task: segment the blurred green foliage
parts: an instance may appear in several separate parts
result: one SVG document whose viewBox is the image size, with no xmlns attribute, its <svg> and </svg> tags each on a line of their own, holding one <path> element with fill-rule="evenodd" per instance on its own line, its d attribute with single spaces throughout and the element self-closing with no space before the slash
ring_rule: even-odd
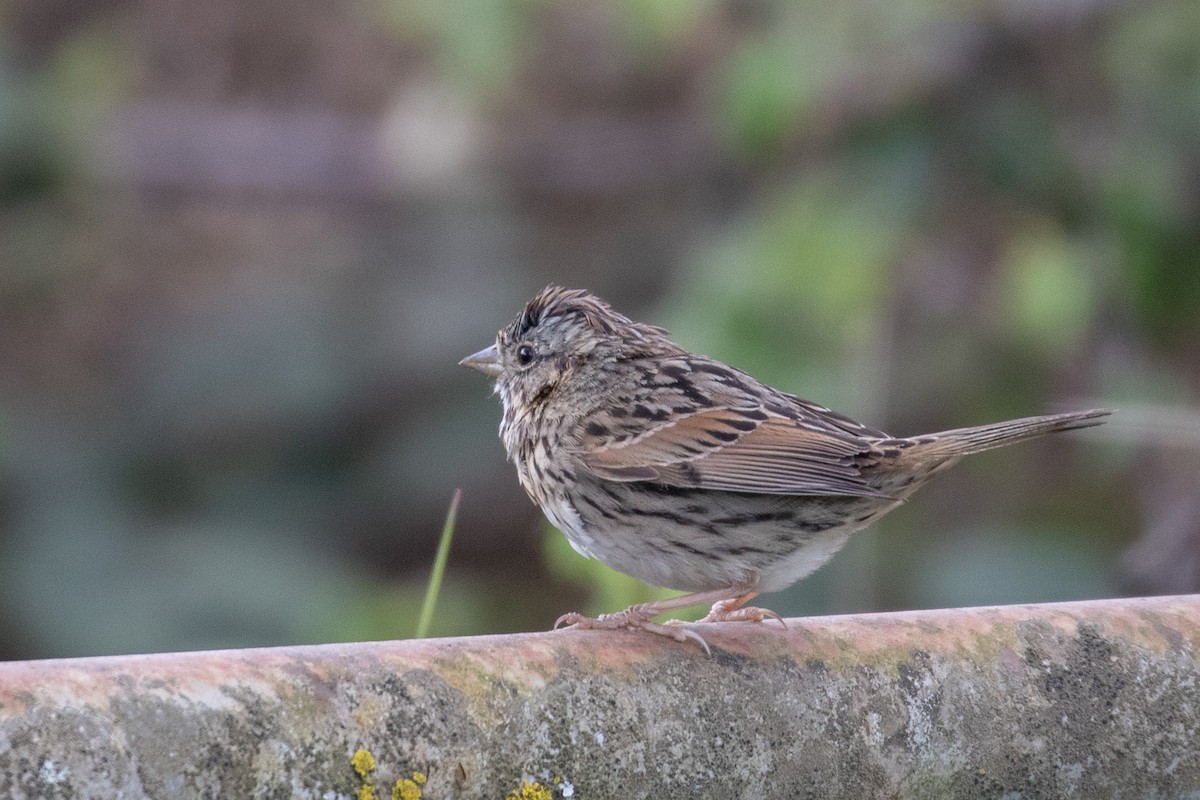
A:
<svg viewBox="0 0 1200 800">
<path fill-rule="evenodd" d="M 527 15 L 533 5 L 526 0 L 482 0 L 470 3 L 446 3 L 435 0 L 417 0 L 413 2 L 384 2 L 379 4 L 382 20 L 406 40 L 423 43 L 438 73 L 472 92 L 478 100 L 486 100 L 504 88 L 518 66 L 523 48 L 528 42 Z"/>
<path fill-rule="evenodd" d="M 1017 237 L 1010 243 L 1001 263 L 1005 284 L 1001 290 L 1005 302 L 1004 315 L 1011 327 L 1011 334 L 1033 354 L 1043 350 L 1048 358 L 1067 356 L 1079 348 L 1093 328 L 1099 294 L 1095 272 L 1087 268 L 1085 249 L 1059 232 L 1029 231 L 1026 237 Z"/>
<path fill-rule="evenodd" d="M 727 238 L 712 243 L 677 296 L 667 326 L 691 349 L 720 356 L 768 383 L 827 388 L 831 395 L 824 402 L 845 405 L 862 387 L 842 384 L 854 378 L 845 368 L 851 353 L 879 330 L 878 320 L 887 299 L 889 260 L 902 229 L 892 221 L 887 205 L 869 189 L 828 174 L 810 176 L 805 182 L 767 200 L 744 224 L 734 227 Z"/>
</svg>

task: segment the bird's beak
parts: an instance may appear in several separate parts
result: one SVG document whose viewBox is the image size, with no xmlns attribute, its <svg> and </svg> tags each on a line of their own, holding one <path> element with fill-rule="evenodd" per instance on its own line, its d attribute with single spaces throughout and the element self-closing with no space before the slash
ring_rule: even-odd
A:
<svg viewBox="0 0 1200 800">
<path fill-rule="evenodd" d="M 497 347 L 495 343 L 480 351 L 461 360 L 459 364 L 476 370 L 490 377 L 499 377 L 503 372 Z"/>
</svg>

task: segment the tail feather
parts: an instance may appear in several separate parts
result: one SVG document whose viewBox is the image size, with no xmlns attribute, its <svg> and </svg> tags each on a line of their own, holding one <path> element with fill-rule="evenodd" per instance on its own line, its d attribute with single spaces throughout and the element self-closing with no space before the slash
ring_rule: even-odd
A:
<svg viewBox="0 0 1200 800">
<path fill-rule="evenodd" d="M 1023 418 L 979 426 L 949 430 L 928 436 L 914 437 L 915 449 L 919 447 L 930 455 L 934 453 L 952 458 L 980 452 L 1053 433 L 1101 425 L 1112 411 L 1108 409 L 1094 409 L 1080 412 L 1072 412 Z"/>
</svg>

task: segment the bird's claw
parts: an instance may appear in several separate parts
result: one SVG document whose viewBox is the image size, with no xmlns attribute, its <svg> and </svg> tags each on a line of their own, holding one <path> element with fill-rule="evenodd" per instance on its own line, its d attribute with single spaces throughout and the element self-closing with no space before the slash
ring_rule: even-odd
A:
<svg viewBox="0 0 1200 800">
<path fill-rule="evenodd" d="M 554 623 L 552 630 L 556 630 L 562 627 L 579 627 L 582 629 L 588 629 L 593 626 L 584 623 L 591 623 L 597 620 L 584 616 L 576 612 L 569 612 L 560 616 Z"/>
<path fill-rule="evenodd" d="M 749 606 L 731 608 L 723 602 L 717 602 L 707 615 L 697 621 L 702 623 L 721 622 L 747 622 L 760 623 L 768 619 L 777 621 L 787 630 L 787 625 L 781 616 L 772 610 Z"/>
</svg>

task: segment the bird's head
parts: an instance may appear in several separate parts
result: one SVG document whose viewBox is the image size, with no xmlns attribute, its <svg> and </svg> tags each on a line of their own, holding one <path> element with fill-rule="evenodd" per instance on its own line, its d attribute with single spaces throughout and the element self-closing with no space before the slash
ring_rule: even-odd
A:
<svg viewBox="0 0 1200 800">
<path fill-rule="evenodd" d="M 584 290 L 568 289 L 551 285 L 542 290 L 529 301 L 522 312 L 507 326 L 498 332 L 495 344 L 458 362 L 496 379 L 496 388 L 507 408 L 510 403 L 534 403 L 549 396 L 565 376 L 583 374 L 590 368 L 607 363 L 659 354 L 683 352 L 668 339 L 664 329 L 634 321 L 616 311 L 600 298 Z"/>
</svg>

